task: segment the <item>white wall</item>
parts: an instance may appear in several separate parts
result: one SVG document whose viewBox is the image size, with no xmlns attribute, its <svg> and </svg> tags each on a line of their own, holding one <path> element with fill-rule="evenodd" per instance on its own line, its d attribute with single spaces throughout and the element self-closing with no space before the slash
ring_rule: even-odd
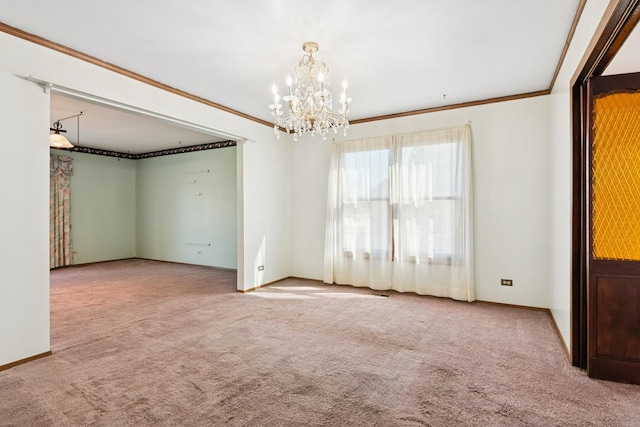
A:
<svg viewBox="0 0 640 427">
<path fill-rule="evenodd" d="M 137 196 L 136 225 L 137 257 L 235 269 L 237 248 L 236 213 L 236 147 L 215 149 L 136 160 L 136 192 Z"/>
<path fill-rule="evenodd" d="M 48 159 L 49 98 L 38 85 L 22 79 L 30 75 L 60 86 L 191 123 L 210 129 L 216 129 L 246 140 L 238 159 L 238 204 L 241 229 L 238 233 L 238 273 L 238 289 L 245 289 L 256 283 L 276 281 L 289 275 L 291 248 L 289 221 L 290 217 L 290 145 L 282 140 L 276 141 L 272 128 L 159 89 L 63 54 L 0 32 L 0 83 L 2 87 L 0 103 L 4 132 L 15 141 L 3 154 L 4 166 L 1 178 L 5 182 L 15 182 L 15 176 L 28 176 L 19 187 L 3 188 L 3 200 L 12 200 L 11 208 L 0 210 L 0 226 L 2 242 L 10 242 L 9 247 L 3 246 L 0 266 L 3 274 L 0 285 L 0 365 L 47 351 L 49 347 L 48 262 Z M 263 239 L 266 243 L 264 274 L 258 275 L 250 261 L 259 255 Z"/>
<path fill-rule="evenodd" d="M 238 278 L 238 289 L 247 290 L 272 282 L 291 275 L 291 222 L 292 218 L 291 199 L 291 184 L 292 180 L 291 165 L 291 138 L 283 136 L 280 140 L 247 141 L 239 146 L 239 157 L 242 161 L 239 172 L 243 197 L 242 218 L 238 221 L 243 223 L 243 240 L 244 254 L 239 255 L 239 261 L 243 266 L 243 276 Z M 264 265 L 264 271 L 257 270 L 260 265 Z M 299 214 L 294 210 L 294 217 Z"/>
<path fill-rule="evenodd" d="M 49 189 L 48 164 L 49 160 L 48 133 L 49 98 L 39 87 L 13 76 L 13 70 L 0 61 L 0 114 L 4 141 L 0 164 L 0 198 L 2 205 L 0 218 L 0 366 L 49 351 L 49 334 L 48 207 Z"/>
<path fill-rule="evenodd" d="M 73 158 L 73 175 L 70 183 L 73 254 L 73 264 L 79 264 L 129 258 L 136 256 L 135 214 L 136 210 L 136 190 L 135 185 L 136 161 L 62 150 L 51 150 L 52 153 Z"/>
<path fill-rule="evenodd" d="M 249 285 L 264 281 L 271 282 L 288 276 L 290 257 L 290 244 L 288 220 L 290 213 L 288 202 L 283 206 L 280 202 L 289 191 L 290 166 L 286 160 L 282 162 L 263 163 L 260 159 L 275 156 L 275 152 L 282 152 L 286 159 L 289 148 L 286 141 L 276 139 L 272 128 L 159 89 L 74 58 L 0 32 L 0 44 L 3 48 L 0 63 L 12 64 L 15 74 L 22 76 L 33 76 L 73 90 L 177 119 L 200 126 L 221 131 L 247 141 L 243 146 L 240 161 L 250 161 L 250 167 L 240 164 L 237 169 L 238 177 L 244 174 L 242 187 L 238 188 L 238 198 L 246 198 L 258 195 L 262 202 L 258 205 L 253 201 L 241 200 L 237 203 L 245 210 L 237 214 L 244 216 L 239 222 L 245 229 L 238 233 L 239 268 L 244 269 L 238 275 L 238 289 L 246 289 Z M 271 242 L 281 242 L 280 246 L 271 244 L 267 254 L 269 267 L 260 275 L 244 261 L 245 257 L 253 259 L 265 235 L 269 235 Z M 274 197 L 259 192 L 259 187 L 274 192 Z M 50 124 L 48 118 L 41 124 L 48 129 Z M 250 248 L 251 252 L 246 255 L 242 252 Z M 286 170 L 276 169 L 283 166 Z"/>
<path fill-rule="evenodd" d="M 331 154 L 331 141 L 316 137 L 303 136 L 299 140 L 292 144 L 291 189 L 291 224 L 292 242 L 291 275 L 295 277 L 323 280 L 324 247 L 327 206 L 328 176 Z"/>
<path fill-rule="evenodd" d="M 471 120 L 472 135 L 475 200 L 474 208 L 476 296 L 479 300 L 538 307 L 548 307 L 548 210 L 549 206 L 548 191 L 549 125 L 548 96 L 525 99 L 374 122 L 351 126 L 347 139 L 351 139 L 407 133 L 462 125 Z M 323 251 L 326 210 L 327 177 L 330 155 L 330 142 L 319 139 L 304 138 L 292 146 L 292 276 L 322 280 Z M 513 279 L 513 287 L 500 286 L 500 278 Z"/>
<path fill-rule="evenodd" d="M 550 221 L 549 232 L 550 256 L 549 307 L 563 338 L 569 349 L 571 348 L 570 332 L 571 282 L 571 208 L 572 164 L 571 148 L 572 144 L 571 125 L 571 79 L 578 68 L 581 61 L 608 4 L 605 0 L 589 0 L 586 5 L 550 97 L 550 145 L 549 170 L 551 186 L 549 187 L 550 199 Z"/>
<path fill-rule="evenodd" d="M 47 140 L 49 98 L 39 87 L 20 78 L 31 75 L 62 86 L 238 136 L 248 141 L 237 148 L 238 264 L 238 289 L 246 289 L 291 275 L 321 279 L 328 156 L 328 146 L 319 139 L 293 144 L 287 139 L 276 141 L 270 128 L 153 87 L 0 32 L 0 94 L 0 110 L 4 132 L 12 142 L 3 152 L 2 182 L 16 182 L 15 176 L 27 177 L 16 186 L 2 185 L 2 199 L 12 201 L 0 213 L 1 258 L 0 307 L 0 365 L 48 351 L 48 207 Z M 550 306 L 567 342 L 569 334 L 569 254 L 567 250 L 570 235 L 568 202 L 570 165 L 567 161 L 570 144 L 566 84 L 606 5 L 606 0 L 589 0 L 553 95 L 351 126 L 349 139 L 401 133 L 458 125 L 472 121 L 476 186 L 476 278 L 478 299 L 543 307 Z M 514 288 L 501 287 L 498 280 L 503 277 L 514 279 Z M 266 267 L 262 273 L 256 270 L 262 261 Z"/>
</svg>

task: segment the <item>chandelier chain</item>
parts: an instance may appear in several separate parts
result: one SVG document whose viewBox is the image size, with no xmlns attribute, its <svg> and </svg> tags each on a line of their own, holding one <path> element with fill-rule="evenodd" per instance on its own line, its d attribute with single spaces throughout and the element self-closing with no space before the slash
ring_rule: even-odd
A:
<svg viewBox="0 0 640 427">
<path fill-rule="evenodd" d="M 80 121 L 79 123 L 80 118 L 83 114 L 82 110 L 80 113 L 66 117 L 58 119 L 53 123 L 53 127 L 52 130 L 55 129 L 59 131 L 62 130 L 62 126 L 60 122 L 69 119 L 73 118 L 77 118 L 77 139 L 76 144 L 79 144 L 80 136 Z"/>
</svg>

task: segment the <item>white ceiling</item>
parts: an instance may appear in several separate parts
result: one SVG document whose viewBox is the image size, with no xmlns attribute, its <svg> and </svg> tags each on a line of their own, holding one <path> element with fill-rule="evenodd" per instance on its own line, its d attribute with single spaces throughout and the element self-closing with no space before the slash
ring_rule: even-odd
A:
<svg viewBox="0 0 640 427">
<path fill-rule="evenodd" d="M 225 139 L 173 124 L 161 119 L 81 100 L 71 97 L 51 94 L 51 122 L 81 113 L 80 119 L 80 137 L 78 142 L 78 119 L 72 118 L 61 121 L 63 129 L 68 131 L 64 134 L 72 144 L 77 145 L 126 153 L 136 154 L 221 141 Z"/>
<path fill-rule="evenodd" d="M 271 84 L 276 83 L 284 90 L 284 81 L 302 55 L 301 44 L 312 39 L 321 45 L 316 58 L 324 60 L 330 68 L 335 97 L 344 78 L 349 81 L 352 120 L 549 89 L 580 0 L 348 0 L 241 0 L 231 1 L 191 0 L 151 0 L 94 2 L 74 0 L 2 0 L 1 22 L 254 117 L 270 121 Z M 57 95 L 52 97 L 52 120 L 83 110 L 81 145 L 132 152 L 151 151 L 177 145 L 177 140 L 189 145 L 201 142 L 193 132 L 173 133 L 164 128 L 154 132 L 135 127 L 144 125 L 143 116 L 111 111 Z M 161 143 L 140 141 L 145 134 Z"/>
</svg>

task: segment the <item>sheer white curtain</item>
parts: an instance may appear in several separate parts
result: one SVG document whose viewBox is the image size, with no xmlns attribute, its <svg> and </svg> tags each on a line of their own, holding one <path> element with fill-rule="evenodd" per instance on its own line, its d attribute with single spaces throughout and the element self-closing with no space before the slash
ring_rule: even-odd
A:
<svg viewBox="0 0 640 427">
<path fill-rule="evenodd" d="M 391 137 L 334 143 L 330 170 L 325 247 L 325 282 L 369 287 L 378 290 L 394 289 L 401 292 L 415 292 L 419 294 L 441 296 L 467 301 L 474 301 L 471 158 L 470 126 Z"/>
<path fill-rule="evenodd" d="M 335 142 L 332 149 L 332 156 L 329 180 L 327 223 L 325 242 L 325 282 L 369 287 L 380 290 L 390 289 L 392 280 L 391 251 L 392 234 L 389 173 L 392 138 L 382 138 L 361 140 L 354 142 Z"/>
</svg>

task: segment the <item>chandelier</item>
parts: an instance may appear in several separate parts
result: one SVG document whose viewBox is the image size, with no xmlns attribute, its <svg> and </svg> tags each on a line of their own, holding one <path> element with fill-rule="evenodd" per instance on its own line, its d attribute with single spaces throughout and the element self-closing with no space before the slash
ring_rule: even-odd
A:
<svg viewBox="0 0 640 427">
<path fill-rule="evenodd" d="M 338 128 L 344 127 L 344 135 L 346 135 L 349 124 L 347 116 L 351 99 L 347 97 L 347 81 L 342 82 L 343 89 L 339 100 L 340 108 L 339 112 L 332 112 L 332 94 L 326 87 L 330 85 L 329 69 L 323 61 L 314 59 L 313 55 L 318 49 L 318 44 L 314 42 L 305 42 L 302 46 L 305 54 L 299 62 L 295 69 L 295 79 L 287 75 L 287 95 L 281 98 L 288 104 L 289 115 L 285 117 L 280 100 L 277 86 L 273 84 L 272 91 L 275 103 L 269 105 L 274 119 L 274 130 L 278 139 L 280 127 L 288 133 L 293 133 L 293 138 L 296 142 L 299 135 L 304 133 L 311 132 L 312 136 L 319 134 L 325 139 L 331 128 L 335 134 Z"/>
</svg>

